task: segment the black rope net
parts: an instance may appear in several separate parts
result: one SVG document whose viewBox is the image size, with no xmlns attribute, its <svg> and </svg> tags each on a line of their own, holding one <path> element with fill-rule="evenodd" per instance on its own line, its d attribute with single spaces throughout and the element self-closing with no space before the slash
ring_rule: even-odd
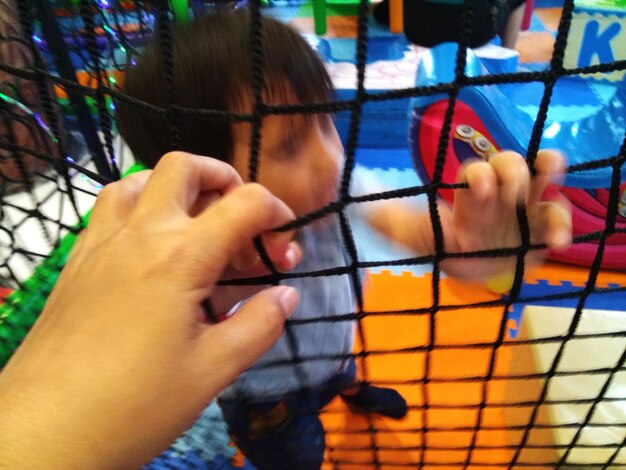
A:
<svg viewBox="0 0 626 470">
<path fill-rule="evenodd" d="M 130 164 L 116 131 L 114 107 L 119 101 L 168 122 L 171 149 L 185 149 L 178 122 L 185 113 L 230 122 L 251 122 L 250 179 L 256 180 L 260 162 L 261 124 L 268 114 L 349 113 L 349 124 L 345 141 L 345 162 L 337 200 L 282 229 L 299 228 L 331 213 L 339 221 L 346 265 L 298 274 L 278 273 L 258 243 L 257 247 L 270 274 L 238 283 L 274 284 L 297 277 L 348 276 L 356 297 L 355 310 L 327 319 L 292 320 L 286 328 L 293 364 L 355 357 L 362 381 L 403 390 L 413 387 L 419 398 L 408 402 L 412 419 L 395 426 L 367 414 L 357 426 L 327 424 L 327 450 L 324 464 L 331 468 L 563 468 L 626 468 L 626 397 L 615 390 L 617 383 L 624 387 L 625 330 L 618 321 L 611 329 L 590 331 L 581 327 L 595 298 L 624 299 L 625 284 L 600 282 L 606 247 L 626 229 L 619 213 L 626 139 L 615 156 L 599 152 L 595 160 L 569 166 L 569 174 L 608 168 L 606 217 L 602 230 L 576 234 L 574 245 L 592 241 L 598 246 L 579 287 L 571 285 L 549 293 L 524 291 L 525 254 L 540 247 L 531 245 L 527 216 L 521 207 L 518 212 L 521 245 L 511 249 L 459 254 L 445 253 L 437 202 L 441 190 L 461 187 L 442 178 L 460 91 L 475 86 L 532 83 L 543 83 L 543 93 L 527 147 L 526 159 L 532 170 L 542 139 L 555 87 L 562 77 L 612 73 L 626 70 L 626 60 L 566 69 L 564 59 L 574 6 L 573 0 L 565 0 L 550 62 L 542 71 L 469 76 L 465 73 L 474 7 L 466 1 L 452 81 L 381 92 L 365 88 L 368 53 L 369 8 L 366 0 L 359 4 L 356 34 L 356 89 L 352 98 L 303 105 L 273 105 L 263 102 L 264 62 L 268 52 L 261 49 L 261 3 L 250 1 L 253 105 L 251 114 L 185 108 L 174 104 L 172 33 L 175 17 L 168 1 L 76 0 L 1 0 L 0 5 L 0 101 L 1 275 L 6 294 L 0 315 L 0 351 L 5 362 L 39 314 L 100 187 L 117 179 Z M 364 109 L 369 104 L 438 94 L 448 97 L 430 183 L 355 197 L 350 192 Z M 435 255 L 389 260 L 366 261 L 360 251 L 346 210 L 351 206 L 375 200 L 417 196 L 426 197 L 436 241 Z M 441 262 L 451 257 L 488 257 L 517 256 L 514 283 L 508 294 L 494 298 L 450 303 L 444 299 Z M 427 292 L 414 292 L 424 300 L 420 307 L 400 309 L 369 309 L 361 272 L 365 268 L 385 268 L 426 265 L 430 272 Z M 152 37 L 161 39 L 167 106 L 159 108 L 124 95 L 118 83 Z M 357 346 L 352 357 L 299 356 L 295 328 L 321 321 L 356 321 Z M 566 300 L 572 308 L 561 330 L 514 340 L 507 335 L 510 311 L 528 304 L 540 305 Z M 497 311 L 494 336 L 483 341 L 445 341 L 446 315 L 453 314 L 459 322 L 468 309 Z M 393 319 L 408 323 L 419 318 L 424 326 L 412 342 L 401 348 L 371 346 L 372 328 L 366 324 L 376 318 L 380 328 Z M 619 352 L 610 366 L 593 367 L 570 363 L 567 350 L 587 339 L 594 345 L 616 344 Z M 471 375 L 455 369 L 440 375 L 442 354 L 470 355 L 478 350 L 484 355 L 482 371 Z M 523 363 L 503 368 L 503 357 L 515 350 L 530 350 L 548 345 L 552 355 L 542 367 L 525 367 Z M 403 378 L 384 380 L 372 373 L 372 364 L 406 356 Z M 595 383 L 592 394 L 556 395 L 552 392 L 573 376 Z M 559 420 L 549 413 L 555 406 L 577 411 L 575 418 Z M 618 420 L 601 415 L 606 403 L 622 413 Z M 520 390 L 509 394 L 506 401 L 493 400 L 497 389 Z M 473 393 L 460 399 L 451 391 L 470 385 Z M 202 2 L 191 2 L 196 14 L 210 8 Z M 180 469 L 166 459 L 159 465 Z M 324 415 L 347 413 L 333 408 Z M 525 386 L 535 391 L 522 394 Z M 505 416 L 501 423 L 492 416 Z"/>
</svg>

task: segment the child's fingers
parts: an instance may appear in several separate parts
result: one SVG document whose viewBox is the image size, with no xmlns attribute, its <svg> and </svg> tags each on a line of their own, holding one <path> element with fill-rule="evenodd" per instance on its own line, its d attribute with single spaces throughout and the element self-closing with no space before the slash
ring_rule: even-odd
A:
<svg viewBox="0 0 626 470">
<path fill-rule="evenodd" d="M 519 203 L 528 201 L 530 188 L 530 181 L 529 170 L 525 160 L 521 155 L 511 151 L 504 151 L 492 157 L 489 162 L 495 172 L 499 187 L 500 201 L 507 207 L 513 207 Z"/>
<path fill-rule="evenodd" d="M 495 206 L 494 204 L 497 199 L 498 191 L 497 179 L 492 167 L 487 162 L 475 160 L 464 165 L 457 175 L 457 183 L 467 183 L 470 189 L 459 189 L 455 191 L 452 212 L 455 220 L 465 225 L 471 224 L 478 210 L 485 216 L 491 215 Z M 440 216 L 443 215 L 440 209 Z"/>
<path fill-rule="evenodd" d="M 468 163 L 465 163 L 457 177 L 457 182 L 462 183 L 468 183 L 470 189 L 466 192 L 460 192 L 464 190 L 459 190 L 457 194 L 462 194 L 466 197 L 469 196 L 473 204 L 481 204 L 492 200 L 496 197 L 498 190 L 498 185 L 497 176 L 490 164 L 484 161 L 476 160 L 472 160 Z"/>
<path fill-rule="evenodd" d="M 566 170 L 566 161 L 564 156 L 559 152 L 551 150 L 540 150 L 535 161 L 535 166 L 536 174 L 532 179 L 531 184 L 529 204 L 533 204 L 540 201 L 548 185 L 552 183 L 561 183 Z"/>
<path fill-rule="evenodd" d="M 538 231 L 541 235 L 541 242 L 546 243 L 550 249 L 560 251 L 567 249 L 572 244 L 572 229 L 571 210 L 565 199 L 557 202 L 547 202 L 539 203 L 538 207 L 539 227 Z"/>
</svg>

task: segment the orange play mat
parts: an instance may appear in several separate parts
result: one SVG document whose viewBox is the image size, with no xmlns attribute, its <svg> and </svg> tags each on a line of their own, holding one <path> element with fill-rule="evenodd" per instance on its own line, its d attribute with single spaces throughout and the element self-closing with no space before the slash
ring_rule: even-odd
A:
<svg viewBox="0 0 626 470">
<path fill-rule="evenodd" d="M 423 468 L 452 469 L 463 468 L 473 439 L 471 462 L 495 468 L 506 468 L 516 450 L 511 444 L 520 439 L 529 412 L 520 411 L 520 429 L 507 430 L 503 404 L 510 400 L 511 381 L 504 378 L 510 369 L 511 349 L 506 342 L 495 350 L 495 366 L 490 381 L 485 380 L 503 317 L 503 306 L 484 308 L 467 308 L 437 311 L 432 329 L 429 313 L 380 315 L 366 316 L 362 323 L 363 345 L 358 331 L 354 353 L 369 352 L 364 359 L 356 358 L 360 374 L 373 383 L 396 388 L 407 400 L 411 410 L 405 419 L 396 421 L 378 416 L 355 415 L 348 412 L 340 400 L 334 400 L 321 415 L 327 432 L 327 451 L 325 469 L 338 468 L 349 470 L 380 468 L 386 470 L 416 468 L 422 462 Z M 417 277 L 410 273 L 395 275 L 384 271 L 369 276 L 366 289 L 365 312 L 428 308 L 432 303 L 432 276 Z M 497 300 L 497 296 L 478 285 L 461 284 L 450 279 L 442 279 L 440 285 L 440 306 L 469 304 Z M 555 264 L 549 264 L 526 276 L 525 283 L 536 283 L 539 279 L 556 286 L 565 280 L 582 287 L 590 275 L 587 269 Z M 613 284 L 626 285 L 626 273 L 602 272 L 596 285 L 600 287 Z M 479 408 L 484 393 L 485 405 L 478 424 Z M 505 328 L 517 329 L 510 319 Z M 434 336 L 431 343 L 430 330 Z"/>
</svg>

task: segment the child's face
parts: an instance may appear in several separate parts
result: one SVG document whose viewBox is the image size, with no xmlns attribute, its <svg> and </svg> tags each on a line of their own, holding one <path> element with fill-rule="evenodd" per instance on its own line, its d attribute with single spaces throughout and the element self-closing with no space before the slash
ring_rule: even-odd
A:
<svg viewBox="0 0 626 470">
<path fill-rule="evenodd" d="M 337 187 L 343 159 L 343 147 L 331 117 L 327 115 L 270 115 L 264 119 L 261 134 L 261 143 L 257 181 L 286 203 L 298 216 L 314 211 L 335 200 L 337 196 Z M 233 157 L 232 164 L 246 182 L 248 176 L 248 164 L 250 152 L 251 128 L 250 124 L 235 124 L 233 128 Z"/>
</svg>

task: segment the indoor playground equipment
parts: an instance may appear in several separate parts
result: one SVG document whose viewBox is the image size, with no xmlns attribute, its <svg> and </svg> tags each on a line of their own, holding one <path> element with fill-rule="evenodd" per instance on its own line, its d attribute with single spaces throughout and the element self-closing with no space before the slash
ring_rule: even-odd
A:
<svg viewBox="0 0 626 470">
<path fill-rule="evenodd" d="M 572 76 L 560 78 L 554 88 L 541 140 L 541 147 L 561 150 L 568 157 L 569 169 L 561 192 L 572 204 L 575 236 L 582 237 L 587 241 L 575 244 L 565 253 L 551 253 L 552 259 L 589 266 L 596 255 L 598 240 L 593 237 L 604 229 L 609 199 L 609 189 L 613 176 L 611 166 L 593 167 L 590 163 L 618 154 L 626 133 L 626 80 L 607 81 Z M 477 157 L 488 159 L 492 153 L 504 149 L 526 154 L 544 86 L 537 82 L 490 85 L 465 87 L 460 92 L 453 117 L 442 182 L 453 183 L 458 169 L 464 160 Z M 410 144 L 417 170 L 424 181 L 431 181 L 435 166 L 437 150 L 448 99 L 440 95 L 414 98 L 411 104 Z M 451 59 L 457 52 L 456 43 L 441 44 L 424 54 L 417 76 L 417 85 L 435 85 L 453 81 L 455 64 Z M 626 269 L 626 236 L 622 233 L 615 233 L 608 238 L 602 266 L 611 269 Z M 490 73 L 487 67 L 472 51 L 467 50 L 467 77 L 484 77 Z M 616 227 L 620 230 L 626 229 L 626 174 L 622 173 Z M 491 60 L 492 72 L 501 73 L 512 72 L 510 60 L 498 70 L 498 62 Z M 442 195 L 449 200 L 453 198 L 452 191 L 442 190 Z"/>
<path fill-rule="evenodd" d="M 431 258 L 378 259 L 358 246 L 355 261 L 344 269 L 357 280 L 362 269 L 368 270 L 362 302 L 353 311 L 359 334 L 353 353 L 363 380 L 396 388 L 408 399 L 409 413 L 403 421 L 349 413 L 337 399 L 322 414 L 327 447 L 323 470 L 478 469 L 626 468 L 626 399 L 624 395 L 626 364 L 625 273 L 599 267 L 624 268 L 626 228 L 624 82 L 619 80 L 626 68 L 613 48 L 608 81 L 604 70 L 590 69 L 607 52 L 587 54 L 589 61 L 566 65 L 604 74 L 593 79 L 568 77 L 555 58 L 557 78 L 549 104 L 540 102 L 548 75 L 518 73 L 512 61 L 478 60 L 469 52 L 464 76 L 455 84 L 455 46 L 443 45 L 423 55 L 416 86 L 373 91 L 358 81 L 353 92 L 315 110 L 345 113 L 347 173 L 354 162 L 359 133 L 370 132 L 380 146 L 368 149 L 368 170 L 385 167 L 397 170 L 394 153 L 383 150 L 387 123 L 380 123 L 374 133 L 362 126 L 365 107 L 376 103 L 381 122 L 389 115 L 388 101 L 394 113 L 404 113 L 410 97 L 412 153 L 423 183 L 399 188 L 396 194 L 435 194 L 431 183 L 439 155 L 443 165 L 442 182 L 454 182 L 456 168 L 470 155 L 488 156 L 498 148 L 510 148 L 523 154 L 533 139 L 533 124 L 545 107 L 549 116 L 541 128 L 541 147 L 557 147 L 570 155 L 570 170 L 562 193 L 575 205 L 576 241 L 564 258 L 582 265 L 552 263 L 519 277 L 504 296 L 479 285 L 467 284 L 442 276 Z M 13 70 L 0 55 L 3 69 L 57 89 L 42 99 L 52 139 L 65 156 L 71 155 L 66 141 L 49 119 L 52 99 L 62 97 L 66 116 L 87 142 L 88 162 L 63 159 L 47 173 L 12 184 L 20 189 L 9 194 L 9 183 L 0 183 L 0 275 L 11 292 L 0 306 L 0 368 L 11 356 L 41 312 L 79 232 L 85 225 L 98 188 L 124 174 L 115 134 L 114 99 L 125 99 L 120 86 L 124 71 L 145 41 L 157 33 L 168 39 L 175 19 L 183 23 L 194 10 L 210 2 L 89 0 L 19 0 L 18 4 L 24 44 L 41 51 L 44 59 L 35 70 Z M 253 469 L 232 444 L 218 408 L 209 407 L 194 426 L 144 468 L 151 470 L 205 468 L 218 470 Z M 369 36 L 356 39 L 354 69 L 363 74 L 378 53 L 365 47 Z M 14 151 L 5 157 L 19 162 L 22 154 L 44 158 L 0 131 L 0 144 Z M 458 97 L 446 146 L 437 150 L 449 95 Z M 614 27 L 600 23 L 580 29 L 596 40 L 614 44 Z M 143 111 L 159 114 L 175 128 L 176 115 L 136 102 Z M 47 244 L 43 248 L 32 245 L 32 235 L 41 233 Z M 355 202 L 348 197 L 337 202 L 338 211 Z M 78 112 L 89 113 L 91 121 L 76 121 Z M 563 57 L 562 43 L 557 41 L 554 57 Z M 573 11 L 573 3 L 565 1 L 564 18 Z M 403 149 L 404 169 L 412 165 L 407 151 Z M 251 1 L 248 7 L 259 13 L 261 2 Z M 439 190 L 445 198 L 453 198 L 453 189 Z M 20 262 L 30 268 L 27 274 L 17 271 Z M 366 16 L 361 16 L 359 32 L 365 31 Z M 420 267 L 420 275 L 402 268 Z M 302 112 L 285 106 L 280 112 Z M 66 203 L 49 206 L 57 197 Z"/>
<path fill-rule="evenodd" d="M 565 52 L 564 65 L 569 68 L 583 67 L 600 63 L 608 63 L 618 60 L 626 60 L 626 3 L 622 0 L 577 0 L 568 37 L 568 46 Z M 615 82 L 625 81 L 626 73 L 622 69 L 611 72 L 593 75 L 594 79 Z"/>
</svg>

